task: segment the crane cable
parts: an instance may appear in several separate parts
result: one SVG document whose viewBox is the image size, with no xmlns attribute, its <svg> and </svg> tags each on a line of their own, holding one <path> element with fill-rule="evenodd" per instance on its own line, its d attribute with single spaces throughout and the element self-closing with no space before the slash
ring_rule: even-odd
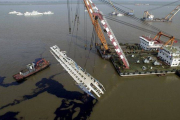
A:
<svg viewBox="0 0 180 120">
<path fill-rule="evenodd" d="M 79 8 L 79 1 L 77 1 L 76 15 L 77 27 L 76 35 L 76 39 L 74 43 L 75 45 L 74 50 L 75 54 L 74 52 L 74 59 L 76 56 L 76 52 L 77 46 L 76 48 L 77 44 L 77 40 L 78 32 L 79 18 L 80 9 Z"/>
<path fill-rule="evenodd" d="M 95 30 L 93 26 L 92 36 L 91 39 L 91 43 L 93 43 L 95 36 Z M 84 65 L 84 68 L 86 68 L 87 62 L 91 52 L 90 52 L 92 49 L 90 47 L 89 51 L 86 61 Z"/>
<path fill-rule="evenodd" d="M 75 26 L 76 24 L 75 25 L 77 17 L 77 13 L 78 5 L 76 6 L 76 11 L 74 20 L 74 24 L 71 36 L 71 39 L 69 43 L 69 48 L 68 52 L 70 52 L 72 40 L 73 38 Z M 78 4 L 78 0 L 77 3 Z"/>
<path fill-rule="evenodd" d="M 94 64 L 93 69 L 93 73 L 95 73 L 95 68 L 96 60 L 96 56 L 94 54 Z M 96 32 L 95 33 L 95 46 L 96 48 L 97 38 L 98 38 Z M 95 49 L 96 54 L 97 52 L 97 50 Z"/>
<path fill-rule="evenodd" d="M 123 7 L 132 11 L 134 10 L 132 9 L 127 7 L 120 4 L 113 1 L 110 1 L 113 3 Z"/>
<path fill-rule="evenodd" d="M 86 9 L 84 4 L 84 46 L 86 51 L 87 45 L 87 14 L 85 12 Z"/>
<path fill-rule="evenodd" d="M 147 28 L 140 27 L 136 25 L 130 23 L 117 19 L 114 18 L 110 16 L 104 16 L 105 18 L 118 23 L 131 27 L 139 30 L 148 32 L 149 33 L 156 34 L 158 33 L 151 30 L 145 29 Z"/>
<path fill-rule="evenodd" d="M 131 27 L 141 31 L 149 33 L 154 35 L 158 35 L 156 34 L 158 33 L 151 30 L 145 29 L 147 28 L 140 27 L 136 25 L 134 25 L 130 23 L 120 20 L 113 18 L 110 16 L 104 16 L 105 18 L 118 23 Z M 180 39 L 175 38 L 177 39 L 176 40 L 180 41 Z"/>
<path fill-rule="evenodd" d="M 67 4 L 68 14 L 68 18 L 69 30 L 69 34 L 71 34 L 71 17 L 70 16 L 71 12 L 70 8 L 71 9 L 70 5 L 69 0 L 67 0 Z"/>
<path fill-rule="evenodd" d="M 163 31 L 158 28 L 154 26 L 149 24 L 150 23 L 145 22 L 134 16 L 128 16 L 128 17 L 133 19 L 138 22 L 143 24 L 157 31 L 158 33 L 160 31 L 164 33 L 165 34 L 170 35 L 168 36 L 173 36 L 169 34 L 164 31 Z M 127 12 L 114 5 L 115 8 L 119 11 L 123 13 L 127 13 Z M 106 4 L 111 6 L 109 2 L 104 0 L 98 0 L 105 3 L 106 3 Z M 178 40 L 180 40 L 179 38 Z"/>
<path fill-rule="evenodd" d="M 172 2 L 161 6 L 155 7 L 157 8 L 152 8 L 145 11 L 151 11 L 156 10 L 169 5 L 179 2 L 180 0 L 179 0 Z"/>
</svg>

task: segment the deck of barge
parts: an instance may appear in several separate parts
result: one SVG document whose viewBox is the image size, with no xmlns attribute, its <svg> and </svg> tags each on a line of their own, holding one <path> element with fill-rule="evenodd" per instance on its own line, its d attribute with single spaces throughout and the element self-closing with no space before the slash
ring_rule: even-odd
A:
<svg viewBox="0 0 180 120">
<path fill-rule="evenodd" d="M 127 59 L 128 59 L 130 65 L 130 69 L 124 69 L 123 67 L 123 63 L 121 62 L 111 46 L 108 47 L 111 48 L 111 52 L 110 54 L 106 54 L 104 55 L 102 51 L 101 52 L 102 46 L 98 46 L 96 47 L 102 58 L 107 58 L 106 55 L 111 56 L 109 59 L 110 63 L 111 61 L 115 69 L 120 76 L 129 76 L 146 75 L 163 75 L 172 73 L 176 73 L 177 70 L 180 70 L 180 66 L 176 67 L 171 67 L 166 64 L 160 60 L 156 57 L 158 53 L 157 51 L 145 51 L 140 48 L 138 44 L 121 44 L 121 46 L 125 54 Z M 151 57 L 153 59 L 148 62 L 150 63 L 144 63 L 144 60 L 148 58 L 149 57 Z M 163 65 L 153 65 L 154 61 L 158 61 L 158 62 Z M 147 69 L 145 70 L 141 69 L 144 67 Z M 139 60 L 139 63 L 136 62 Z"/>
</svg>

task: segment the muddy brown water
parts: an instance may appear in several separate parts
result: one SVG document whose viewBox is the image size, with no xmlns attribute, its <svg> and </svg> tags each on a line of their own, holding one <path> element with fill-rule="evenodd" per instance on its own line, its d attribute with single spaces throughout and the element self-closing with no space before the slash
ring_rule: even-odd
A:
<svg viewBox="0 0 180 120">
<path fill-rule="evenodd" d="M 86 42 L 84 36 L 84 7 L 80 4 L 80 23 L 78 31 L 77 31 L 76 27 L 72 38 L 68 33 L 68 20 L 66 4 L 60 4 L 56 5 L 1 5 L 0 8 L 0 64 L 0 119 L 15 120 L 33 120 L 72 119 L 77 120 L 81 119 L 102 120 L 180 120 L 179 110 L 180 112 L 180 78 L 173 74 L 161 77 L 153 76 L 122 77 L 118 76 L 111 63 L 105 60 L 101 59 L 94 48 L 89 54 L 89 47 L 93 28 L 90 20 L 87 15 L 87 38 L 88 46 L 87 50 L 83 49 Z M 85 69 L 93 76 L 103 84 L 106 90 L 105 94 L 97 100 L 94 100 L 81 91 L 75 84 L 73 80 L 58 63 L 49 52 L 49 46 L 58 45 L 62 50 L 67 51 L 67 55 L 76 61 L 81 67 Z M 17 73 L 29 63 L 40 57 L 43 57 L 51 62 L 51 66 L 45 70 L 29 78 L 22 83 L 16 83 L 12 76 L 12 75 Z M 150 34 L 119 24 L 113 22 L 109 20 L 108 21 L 116 36 L 119 42 L 125 43 L 127 42 L 132 43 L 139 42 L 139 36 L 142 35 L 151 35 Z M 180 14 L 178 13 L 173 19 L 173 23 L 149 23 L 173 35 L 178 38 L 180 38 Z M 44 12 L 49 10 L 54 12 L 54 15 L 38 16 L 30 17 L 11 15 L 7 13 L 13 10 L 23 12 L 35 10 L 40 12 Z M 153 6 L 142 6 L 126 5 L 135 9 L 135 15 L 138 17 L 142 17 L 144 10 L 155 7 Z M 169 6 L 153 13 L 156 16 L 163 17 L 176 7 L 174 6 Z M 142 27 L 147 27 L 126 17 L 119 17 L 119 19 L 138 25 Z M 104 5 L 98 5 L 99 8 L 106 14 L 114 10 Z M 76 5 L 73 5 L 73 10 L 71 14 L 71 22 L 74 18 L 74 16 Z M 180 43 L 175 44 L 180 46 Z"/>
</svg>

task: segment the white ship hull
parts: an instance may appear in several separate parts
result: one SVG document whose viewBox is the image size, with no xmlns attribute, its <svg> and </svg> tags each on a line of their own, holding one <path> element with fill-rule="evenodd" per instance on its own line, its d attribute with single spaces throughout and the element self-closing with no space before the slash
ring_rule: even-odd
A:
<svg viewBox="0 0 180 120">
<path fill-rule="evenodd" d="M 56 59 L 63 67 L 72 77 L 79 87 L 85 92 L 91 96 L 95 98 L 93 94 L 90 92 L 92 92 L 99 97 L 103 94 L 104 94 L 105 89 L 101 83 L 94 78 L 88 73 L 85 71 L 72 60 L 71 58 L 67 57 L 65 51 L 60 51 L 59 47 L 56 45 L 52 47 L 50 47 L 51 50 L 50 51 L 52 54 Z"/>
</svg>

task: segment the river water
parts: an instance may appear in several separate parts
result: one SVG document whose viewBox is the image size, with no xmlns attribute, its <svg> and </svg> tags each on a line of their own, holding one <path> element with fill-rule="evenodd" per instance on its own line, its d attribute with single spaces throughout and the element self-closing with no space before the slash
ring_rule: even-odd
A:
<svg viewBox="0 0 180 120">
<path fill-rule="evenodd" d="M 87 50 L 83 49 L 86 42 L 84 35 L 84 6 L 80 4 L 80 23 L 78 29 L 75 26 L 74 34 L 73 36 L 69 35 L 67 8 L 66 4 L 59 4 L 55 5 L 0 5 L 0 57 L 0 119 L 5 120 L 35 120 L 70 119 L 77 120 L 81 119 L 102 120 L 180 120 L 180 78 L 173 74 L 161 77 L 154 76 L 120 77 L 114 69 L 113 65 L 109 62 L 100 58 L 95 49 L 91 50 L 89 55 L 89 49 L 93 28 L 90 20 L 88 16 L 87 25 Z M 85 69 L 93 76 L 103 84 L 106 90 L 105 94 L 97 100 L 94 100 L 81 91 L 75 84 L 73 80 L 58 63 L 49 51 L 49 46 L 58 45 L 62 50 L 67 51 L 67 55 L 76 61 L 81 67 Z M 22 83 L 16 83 L 12 76 L 12 75 L 17 73 L 29 63 L 40 57 L 44 58 L 51 62 L 51 66 L 45 70 L 29 78 Z M 148 33 L 138 30 L 108 20 L 111 27 L 119 42 L 126 43 L 139 43 L 139 35 L 151 35 Z M 178 38 L 180 38 L 180 14 L 178 13 L 173 19 L 173 23 L 149 23 L 152 25 Z M 13 10 L 23 12 L 36 10 L 40 12 L 51 11 L 55 13 L 54 15 L 38 16 L 30 17 L 11 15 L 7 13 Z M 143 11 L 157 6 L 143 6 L 125 5 L 135 10 L 136 17 L 142 17 Z M 152 12 L 156 17 L 163 17 L 176 7 L 174 6 L 168 6 Z M 98 4 L 99 9 L 106 15 L 114 10 L 113 9 L 103 4 Z M 148 28 L 148 27 L 124 16 L 117 18 L 142 27 Z M 71 20 L 74 23 L 74 16 L 76 9 L 76 4 L 72 5 Z M 75 25 L 71 22 L 72 27 Z M 180 42 L 175 45 L 180 45 Z"/>
</svg>

